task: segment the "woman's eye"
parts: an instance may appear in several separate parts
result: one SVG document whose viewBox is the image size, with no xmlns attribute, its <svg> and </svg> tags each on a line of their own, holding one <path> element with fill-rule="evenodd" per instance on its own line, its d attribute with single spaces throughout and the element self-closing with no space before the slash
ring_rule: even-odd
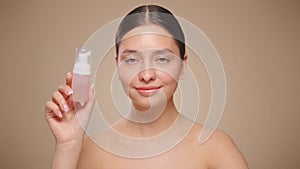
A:
<svg viewBox="0 0 300 169">
<path fill-rule="evenodd" d="M 161 57 L 156 60 L 160 63 L 168 63 L 170 60 L 169 59 L 164 57 Z"/>
<path fill-rule="evenodd" d="M 133 58 L 128 58 L 124 60 L 126 61 L 124 62 L 131 64 L 136 63 L 140 60 Z"/>
</svg>

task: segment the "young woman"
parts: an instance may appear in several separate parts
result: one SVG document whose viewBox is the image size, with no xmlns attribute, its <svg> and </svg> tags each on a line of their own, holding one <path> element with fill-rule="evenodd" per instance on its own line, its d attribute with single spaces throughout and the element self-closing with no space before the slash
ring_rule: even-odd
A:
<svg viewBox="0 0 300 169">
<path fill-rule="evenodd" d="M 185 46 L 184 35 L 178 22 L 171 12 L 164 8 L 156 5 L 144 5 L 136 8 L 127 15 L 122 21 L 116 35 L 116 61 L 119 78 L 125 91 L 131 100 L 133 106 L 129 116 L 121 119 L 110 127 L 115 131 L 130 138 L 150 138 L 161 134 L 173 125 L 176 121 L 180 121 L 192 124 L 191 129 L 180 142 L 171 149 L 160 154 L 146 158 L 130 158 L 111 153 L 103 149 L 94 143 L 92 139 L 88 137 L 84 137 L 84 130 L 77 118 L 76 113 L 80 116 L 85 127 L 96 99 L 92 86 L 90 90 L 89 99 L 86 103 L 83 108 L 75 112 L 72 99 L 72 74 L 68 74 L 66 78 L 66 84 L 59 86 L 58 90 L 53 93 L 52 99 L 46 103 L 45 110 L 45 115 L 51 129 L 56 139 L 56 145 L 53 163 L 53 169 L 61 168 L 66 169 L 70 168 L 129 169 L 135 168 L 188 169 L 205 169 L 210 168 L 235 169 L 246 169 L 247 167 L 245 160 L 229 136 L 220 131 L 215 131 L 213 135 L 208 141 L 203 144 L 197 143 L 202 126 L 191 122 L 180 115 L 175 106 L 173 100 L 173 95 L 177 87 L 178 81 L 184 78 L 185 70 L 185 64 L 187 57 L 185 50 Z M 165 144 L 163 139 L 159 144 Z"/>
</svg>

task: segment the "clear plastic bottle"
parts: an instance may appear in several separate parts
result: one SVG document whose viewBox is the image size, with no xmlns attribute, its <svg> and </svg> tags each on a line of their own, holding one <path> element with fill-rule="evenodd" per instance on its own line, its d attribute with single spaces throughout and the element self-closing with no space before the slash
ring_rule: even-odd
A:
<svg viewBox="0 0 300 169">
<path fill-rule="evenodd" d="M 78 102 L 79 102 L 82 104 L 86 102 L 88 100 L 89 96 L 90 81 L 91 75 L 91 67 L 88 61 L 89 56 L 91 55 L 91 51 L 90 50 L 82 49 L 79 54 L 77 60 L 77 61 L 74 66 L 73 73 L 72 85 L 73 93 L 73 101 Z"/>
</svg>

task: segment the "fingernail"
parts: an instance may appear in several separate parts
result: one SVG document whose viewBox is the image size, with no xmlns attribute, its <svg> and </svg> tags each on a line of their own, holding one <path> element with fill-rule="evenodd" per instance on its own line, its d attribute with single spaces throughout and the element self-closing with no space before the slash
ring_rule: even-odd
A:
<svg viewBox="0 0 300 169">
<path fill-rule="evenodd" d="M 66 105 L 63 105 L 63 110 L 65 111 L 69 111 L 69 109 L 68 105 L 64 104 Z"/>
<path fill-rule="evenodd" d="M 56 113 L 58 117 L 60 117 L 61 119 L 62 115 L 61 111 L 57 111 L 57 113 Z"/>
<path fill-rule="evenodd" d="M 73 94 L 73 89 L 72 91 L 71 89 L 67 91 L 67 93 L 68 95 Z"/>
<path fill-rule="evenodd" d="M 69 72 L 68 71 L 67 76 L 72 74 L 73 73 Z"/>
</svg>

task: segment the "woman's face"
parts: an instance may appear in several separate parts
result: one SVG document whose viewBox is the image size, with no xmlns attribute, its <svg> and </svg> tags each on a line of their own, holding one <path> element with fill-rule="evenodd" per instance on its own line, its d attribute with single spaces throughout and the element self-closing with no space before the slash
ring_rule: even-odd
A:
<svg viewBox="0 0 300 169">
<path fill-rule="evenodd" d="M 150 108 L 154 104 L 165 103 L 172 100 L 172 96 L 176 89 L 178 80 L 184 76 L 184 63 L 180 58 L 180 54 L 179 49 L 171 35 L 161 27 L 154 25 L 149 25 L 145 26 L 141 26 L 134 29 L 129 32 L 123 37 L 119 47 L 119 54 L 117 57 L 117 62 L 119 78 L 125 91 L 131 99 L 133 105 L 137 110 L 144 111 Z"/>
</svg>

